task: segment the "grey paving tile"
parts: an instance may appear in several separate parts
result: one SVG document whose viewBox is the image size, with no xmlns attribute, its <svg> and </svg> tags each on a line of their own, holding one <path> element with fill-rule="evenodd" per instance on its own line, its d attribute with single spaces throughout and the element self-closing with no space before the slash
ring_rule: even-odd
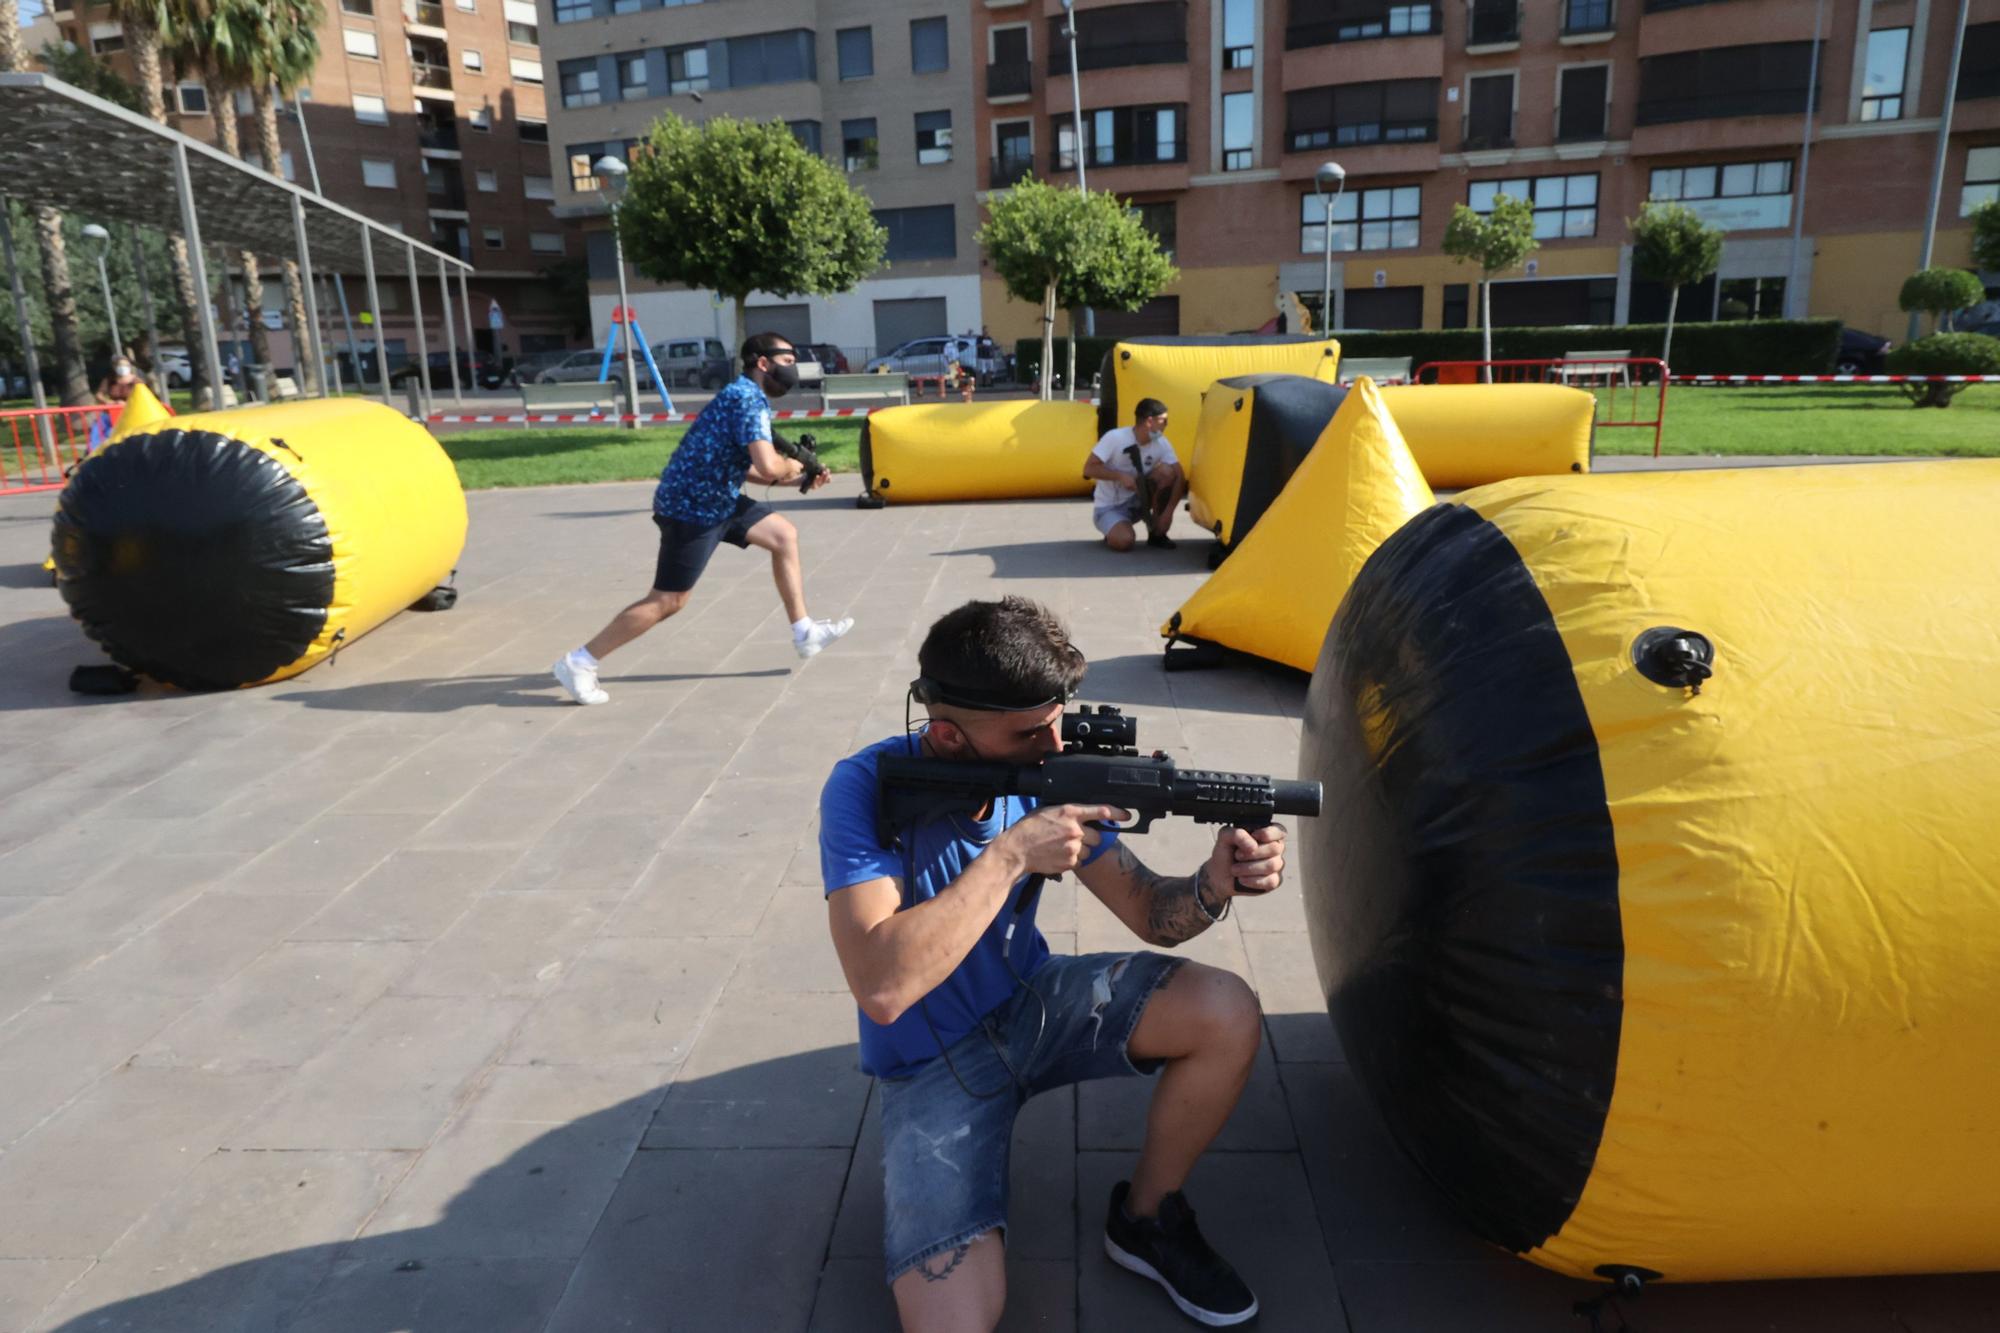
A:
<svg viewBox="0 0 2000 1333">
<path fill-rule="evenodd" d="M 463 917 L 446 930 L 394 985 L 395 994 L 411 996 L 500 996 L 528 999 L 550 990 L 600 928 L 614 904 L 612 899 L 565 893 L 488 894 L 474 900 Z"/>
<path fill-rule="evenodd" d="M 401 849 L 394 852 L 290 934 L 292 940 L 414 941 L 427 942 L 438 938 L 467 911 L 475 897 L 494 883 L 519 856 L 513 849 L 458 849 L 425 851 Z"/>
<path fill-rule="evenodd" d="M 408 845 L 417 848 L 458 847 L 484 848 L 499 846 L 528 847 L 546 833 L 575 801 L 573 792 L 538 783 L 524 783 L 502 787 L 491 784 L 480 786 L 409 841 Z"/>
<path fill-rule="evenodd" d="M 37 1259 L 12 1260 L 0 1258 L 0 1328 L 27 1329 L 35 1325 L 44 1309 L 55 1300 L 66 1287 L 90 1268 L 92 1261 L 80 1259 L 59 1260 Z"/>
<path fill-rule="evenodd" d="M 670 938 L 745 936 L 752 934 L 772 901 L 781 891 L 776 884 L 793 851 L 790 847 L 775 847 L 768 842 L 756 845 L 718 846 L 683 845 L 665 849 L 612 917 L 605 930 L 611 936 Z"/>
<path fill-rule="evenodd" d="M 1317 978 L 1308 938 L 1302 933 L 1245 932 L 1242 936 L 1249 962 L 1247 977 L 1258 992 L 1275 1052 L 1280 1061 L 1326 1061 L 1341 1059 L 1339 1043 Z"/>
<path fill-rule="evenodd" d="M 757 995 L 726 996 L 709 1019 L 647 1134 L 646 1147 L 835 1147 L 852 1149 L 869 1083 L 859 1072 L 855 1009 L 850 996 L 820 993 Z"/>
<path fill-rule="evenodd" d="M 111 861 L 151 848 L 177 831 L 177 821 L 167 818 L 146 819 L 102 817 L 57 824 L 0 858 L 0 884 L 7 884 L 9 894 L 28 896 L 59 896 L 104 870 Z"/>
<path fill-rule="evenodd" d="M 221 887 L 232 893 L 263 895 L 331 895 L 352 886 L 429 821 L 422 815 L 352 814 L 327 813 L 314 818 L 233 873 Z"/>
<path fill-rule="evenodd" d="M 123 1066 L 143 1043 L 189 1007 L 185 998 L 109 996 L 70 1001 L 45 1001 L 26 1008 L 0 1030 L 0 1084 L 8 1093 L 0 1102 L 0 1147 L 8 1146 L 106 1075 Z"/>
<path fill-rule="evenodd" d="M 502 1057 L 507 1064 L 609 1067 L 628 1065 L 679 1067 L 691 1049 L 736 963 L 731 952 L 703 939 L 599 939 L 585 948 L 555 987 L 535 1005 Z"/>
<path fill-rule="evenodd" d="M 521 855 L 493 887 L 500 892 L 537 891 L 574 892 L 620 895 L 632 887 L 658 854 L 666 831 L 654 820 L 643 816 L 595 813 L 587 801 L 559 820 Z"/>
<path fill-rule="evenodd" d="M 849 1154 L 835 1149 L 642 1151 L 622 1179 L 548 1328 L 550 1333 L 608 1333 L 612 1330 L 653 1330 L 669 1319 L 674 1328 L 782 1329 L 806 1325 Z"/>
<path fill-rule="evenodd" d="M 810 1333 L 869 1333 L 897 1327 L 896 1308 L 880 1260 L 833 1259 L 823 1269 L 809 1325 Z M 1076 1327 L 1076 1277 L 1074 1265 L 1067 1261 L 1024 1259 L 1010 1252 L 1006 1259 L 1008 1299 L 996 1333 L 1066 1333 Z"/>
<path fill-rule="evenodd" d="M 49 1322 L 115 1333 L 152 1333 L 166 1329 L 199 1329 L 206 1333 L 256 1333 L 280 1326 L 330 1271 L 341 1245 L 372 1211 L 408 1164 L 403 1153 L 214 1153 L 197 1162 L 179 1187 L 118 1242 L 48 1313 Z"/>
<path fill-rule="evenodd" d="M 227 979 L 284 937 L 316 909 L 310 899 L 283 897 L 236 897 L 212 891 L 205 893 L 162 921 L 121 944 L 93 964 L 70 975 L 53 992 L 57 998 L 79 998 L 98 995 L 200 996 Z"/>
<path fill-rule="evenodd" d="M 370 1258 L 342 1258 L 294 1321 L 286 1325 L 286 1333 L 455 1333 L 459 1329 L 481 1333 L 541 1333 L 570 1279 L 572 1261 L 505 1260 L 492 1262 L 399 1258 L 396 1237 L 387 1235 L 371 1245 L 350 1247 L 349 1253 L 365 1252 Z"/>
<path fill-rule="evenodd" d="M 742 945 L 739 966 L 730 983 L 731 991 L 776 992 L 828 992 L 850 994 L 829 930 L 827 906 L 818 886 L 781 886 L 750 939 Z"/>
</svg>

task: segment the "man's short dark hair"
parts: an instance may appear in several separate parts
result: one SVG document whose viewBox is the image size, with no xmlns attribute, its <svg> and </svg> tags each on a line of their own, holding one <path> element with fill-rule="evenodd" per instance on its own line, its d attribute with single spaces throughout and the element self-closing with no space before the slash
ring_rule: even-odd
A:
<svg viewBox="0 0 2000 1333">
<path fill-rule="evenodd" d="M 1134 418 L 1135 424 L 1150 417 L 1166 415 L 1168 411 L 1168 406 L 1156 398 L 1143 398 L 1136 404 Z"/>
<path fill-rule="evenodd" d="M 793 349 L 793 344 L 781 335 L 771 332 L 763 332 L 750 336 L 743 344 L 741 350 L 741 363 L 745 372 L 753 369 L 758 358 Z"/>
<path fill-rule="evenodd" d="M 970 601 L 943 616 L 931 626 L 917 657 L 921 674 L 944 694 L 938 701 L 976 709 L 985 704 L 991 712 L 1038 707 L 1073 696 L 1088 667 L 1061 620 L 1040 603 L 1012 594 L 997 601 Z"/>
</svg>

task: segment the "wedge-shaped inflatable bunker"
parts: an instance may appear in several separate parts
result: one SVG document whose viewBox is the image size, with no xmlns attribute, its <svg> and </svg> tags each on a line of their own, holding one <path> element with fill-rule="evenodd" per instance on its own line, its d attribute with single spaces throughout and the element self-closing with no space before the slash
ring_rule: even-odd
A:
<svg viewBox="0 0 2000 1333">
<path fill-rule="evenodd" d="M 1175 639 L 1218 644 L 1310 671 L 1342 595 L 1371 552 L 1413 516 L 1434 502 L 1374 384 L 1364 379 L 1355 384 L 1296 473 L 1229 558 L 1162 628 L 1162 635 Z"/>
<path fill-rule="evenodd" d="M 1018 400 L 970 404 L 946 403 L 889 407 L 871 412 L 863 425 L 861 465 L 868 493 L 890 503 L 1032 498 L 1088 495 L 1094 485 L 1082 476 L 1083 465 L 1097 440 L 1095 408 L 1085 402 Z"/>
<path fill-rule="evenodd" d="M 1225 548 L 1233 547 L 1271 505 L 1331 420 L 1348 390 L 1329 382 L 1299 375 L 1269 374 L 1233 377 L 1217 381 L 1206 393 L 1189 467 L 1189 511 L 1196 524 L 1213 533 Z"/>
<path fill-rule="evenodd" d="M 1132 424 L 1135 405 L 1148 396 L 1165 403 L 1169 411 L 1168 438 L 1178 435 L 1184 462 L 1202 411 L 1202 395 L 1219 379 L 1262 373 L 1296 374 L 1331 381 L 1335 380 L 1340 346 L 1333 339 L 1310 336 L 1215 335 L 1129 339 L 1116 344 L 1105 355 L 1099 373 L 1097 433 Z"/>
<path fill-rule="evenodd" d="M 1326 783 L 1326 813 L 1302 831 L 1301 877 L 1316 965 L 1347 1057 L 1402 1146 L 1482 1236 L 1576 1277 L 1631 1272 L 1701 1280 L 2000 1269 L 2000 967 L 2000 670 L 2000 460 L 1525 479 L 1480 489 L 1416 517 L 1368 559 L 1328 635 L 1309 692 L 1300 775 Z"/>
<path fill-rule="evenodd" d="M 60 591 L 86 632 L 124 667 L 192 690 L 226 688 L 294 676 L 417 601 L 448 578 L 463 546 L 468 514 L 451 461 L 425 429 L 382 404 L 343 398 L 182 416 L 127 410 L 115 439 L 78 467 L 60 497 L 52 538 Z"/>
<path fill-rule="evenodd" d="M 1381 394 L 1430 485 L 1437 490 L 1465 489 L 1518 477 L 1588 472 L 1592 457 L 1596 401 L 1590 392 L 1557 384 L 1497 384 L 1493 385 L 1415 385 L 1383 387 Z"/>
</svg>

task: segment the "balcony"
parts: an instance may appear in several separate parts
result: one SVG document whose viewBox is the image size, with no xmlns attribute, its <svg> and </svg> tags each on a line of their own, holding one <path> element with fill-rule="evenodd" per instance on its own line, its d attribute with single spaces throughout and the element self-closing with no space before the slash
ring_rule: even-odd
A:
<svg viewBox="0 0 2000 1333">
<path fill-rule="evenodd" d="M 1555 144 L 1595 143 L 1607 140 L 1612 105 L 1608 98 L 1600 107 L 1594 104 L 1585 108 L 1559 106 L 1555 114 L 1554 139 Z"/>
<path fill-rule="evenodd" d="M 427 149 L 457 151 L 461 148 L 455 119 L 437 120 L 426 118 L 419 121 L 419 138 L 421 147 Z"/>
<path fill-rule="evenodd" d="M 431 0 L 404 0 L 403 9 L 406 25 L 430 28 L 443 31 L 445 23 L 444 6 Z"/>
<path fill-rule="evenodd" d="M 1511 125 L 1500 127 L 1476 127 L 1467 121 L 1462 129 L 1461 151 L 1469 153 L 1507 150 L 1515 147 L 1515 139 Z"/>
<path fill-rule="evenodd" d="M 1186 140 L 1177 138 L 1170 146 L 1153 141 L 1095 146 L 1086 148 L 1084 162 L 1085 171 L 1106 168 L 1186 163 Z M 1059 147 L 1050 152 L 1050 170 L 1055 173 L 1073 173 L 1077 167 L 1074 152 Z"/>
<path fill-rule="evenodd" d="M 1035 174 L 1032 153 L 1009 153 L 991 157 L 989 165 L 989 188 L 995 190 L 1008 188 Z"/>
<path fill-rule="evenodd" d="M 1436 142 L 1438 135 L 1437 120 L 1412 120 L 1336 125 L 1332 127 L 1289 131 L 1286 138 L 1285 151 L 1289 153 L 1319 152 L 1325 149 Z"/>
<path fill-rule="evenodd" d="M 1690 95 L 1642 97 L 1637 106 L 1635 125 L 1650 126 L 1690 121 L 1776 115 L 1798 116 L 1805 112 L 1807 97 L 1803 88 L 1748 88 L 1731 92 Z M 1811 101 L 1817 110 L 1818 92 L 1815 88 Z"/>
<path fill-rule="evenodd" d="M 1079 48 L 1077 63 L 1083 71 L 1160 64 L 1184 64 L 1187 60 L 1187 43 L 1183 40 L 1090 46 Z M 1071 71 L 1067 40 L 1054 45 L 1048 66 L 1051 76 L 1068 75 Z"/>
<path fill-rule="evenodd" d="M 1468 27 L 1467 49 L 1470 54 L 1485 50 L 1498 50 L 1518 46 L 1520 39 L 1520 21 L 1521 7 L 1518 0 L 1474 0 Z"/>
<path fill-rule="evenodd" d="M 452 86 L 451 73 L 448 65 L 413 62 L 411 68 L 413 85 L 417 89 L 450 93 Z"/>
<path fill-rule="evenodd" d="M 432 229 L 432 243 L 434 247 L 468 262 L 473 261 L 473 254 L 470 229 L 460 224 L 434 222 Z"/>
<path fill-rule="evenodd" d="M 1032 91 L 1032 61 L 996 61 L 988 65 L 986 71 L 986 95 L 989 100 L 1029 96 Z"/>
<path fill-rule="evenodd" d="M 1372 14 L 1345 14 L 1334 17 L 1304 18 L 1286 27 L 1285 48 L 1290 50 L 1355 41 L 1411 36 L 1432 36 L 1440 32 L 1436 9 L 1428 4 L 1388 6 Z"/>
</svg>

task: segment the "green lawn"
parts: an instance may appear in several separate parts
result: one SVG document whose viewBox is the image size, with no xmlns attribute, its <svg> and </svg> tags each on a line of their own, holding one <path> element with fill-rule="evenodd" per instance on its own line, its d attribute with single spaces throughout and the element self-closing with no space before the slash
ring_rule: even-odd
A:
<svg viewBox="0 0 2000 1333">
<path fill-rule="evenodd" d="M 1971 385 L 1945 409 L 1915 409 L 1894 386 L 1826 385 L 1775 385 L 1722 388 L 1675 386 L 1669 392 L 1661 453 L 1688 455 L 1879 455 L 2000 456 L 2000 385 Z M 1637 429 L 1599 429 L 1595 448 L 1601 454 L 1650 454 L 1653 432 Z M 1641 393 L 1639 411 L 1633 412 L 1631 391 L 1598 390 L 1601 415 L 1652 416 L 1653 396 Z"/>
<path fill-rule="evenodd" d="M 492 427 L 440 435 L 440 443 L 455 463 L 463 485 L 469 489 L 656 479 L 686 429 L 682 426 L 628 430 L 599 426 L 557 426 L 553 427 Z M 835 472 L 857 470 L 861 423 L 853 419 L 836 419 L 819 422 L 787 422 L 783 431 L 790 439 L 809 432 L 819 439 L 821 460 Z"/>
</svg>

